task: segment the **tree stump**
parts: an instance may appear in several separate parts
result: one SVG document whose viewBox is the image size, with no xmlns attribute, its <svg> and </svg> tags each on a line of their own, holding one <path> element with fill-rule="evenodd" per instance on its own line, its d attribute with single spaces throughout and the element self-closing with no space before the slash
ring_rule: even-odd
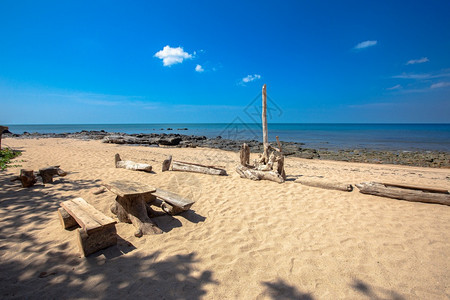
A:
<svg viewBox="0 0 450 300">
<path fill-rule="evenodd" d="M 22 187 L 30 187 L 34 185 L 37 181 L 37 179 L 35 175 L 34 174 L 33 170 L 21 169 L 20 174 L 19 176 L 14 179 L 15 180 L 20 180 L 22 185 Z"/>
<path fill-rule="evenodd" d="M 155 212 L 145 203 L 152 197 L 151 193 L 156 191 L 156 189 L 152 187 L 134 182 L 126 181 L 121 182 L 116 181 L 104 185 L 109 189 L 109 190 L 117 195 L 115 203 L 112 204 L 111 208 L 111 212 L 117 215 L 117 216 L 121 222 L 132 223 L 136 230 L 134 234 L 137 238 L 143 235 L 159 234 L 163 232 L 158 227 L 149 217 L 149 213 L 151 216 Z"/>
<path fill-rule="evenodd" d="M 51 166 L 45 168 L 39 169 L 39 176 L 41 176 L 44 184 L 47 183 L 53 183 L 53 176 L 57 175 L 63 177 L 67 175 L 67 173 L 61 169 L 60 170 L 60 166 Z"/>
<path fill-rule="evenodd" d="M 170 167 L 172 160 L 172 155 L 169 155 L 169 157 L 163 161 L 162 166 L 162 172 L 167 171 L 171 168 Z"/>
<path fill-rule="evenodd" d="M 240 154 L 240 161 L 241 165 L 246 166 L 248 166 L 250 163 L 250 150 L 249 146 L 245 143 L 243 145 L 242 143 Z"/>
</svg>

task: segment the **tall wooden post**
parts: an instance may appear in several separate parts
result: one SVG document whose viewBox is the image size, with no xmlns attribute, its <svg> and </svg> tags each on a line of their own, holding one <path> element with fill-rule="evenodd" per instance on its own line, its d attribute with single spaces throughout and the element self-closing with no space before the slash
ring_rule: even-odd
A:
<svg viewBox="0 0 450 300">
<path fill-rule="evenodd" d="M 267 99 L 266 88 L 266 84 L 264 84 L 262 88 L 262 117 L 263 137 L 263 145 L 264 149 L 263 156 L 263 162 L 265 165 L 268 161 L 268 156 L 269 145 L 268 138 L 267 117 Z"/>
</svg>

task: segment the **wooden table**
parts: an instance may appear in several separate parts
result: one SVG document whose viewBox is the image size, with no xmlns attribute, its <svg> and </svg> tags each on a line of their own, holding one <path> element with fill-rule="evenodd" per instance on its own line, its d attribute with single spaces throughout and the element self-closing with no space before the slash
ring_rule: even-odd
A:
<svg viewBox="0 0 450 300">
<path fill-rule="evenodd" d="M 155 213 L 146 202 L 152 199 L 152 193 L 157 190 L 153 187 L 140 183 L 129 181 L 113 181 L 104 185 L 107 189 L 117 195 L 116 200 L 111 207 L 111 212 L 117 215 L 118 219 L 122 222 L 131 223 L 136 227 L 135 237 L 141 237 L 142 235 L 159 234 L 163 232 L 157 226 L 148 216 L 155 216 Z"/>
</svg>

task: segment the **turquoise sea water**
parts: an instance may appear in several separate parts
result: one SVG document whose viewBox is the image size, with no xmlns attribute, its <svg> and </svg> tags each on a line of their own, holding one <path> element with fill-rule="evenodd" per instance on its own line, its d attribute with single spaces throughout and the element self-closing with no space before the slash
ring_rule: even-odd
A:
<svg viewBox="0 0 450 300">
<path fill-rule="evenodd" d="M 313 124 L 291 123 L 273 123 L 268 125 L 269 129 L 269 140 L 274 141 L 277 134 L 282 141 L 304 142 L 306 148 L 347 149 L 364 148 L 380 150 L 402 150 L 406 151 L 419 150 L 434 150 L 450 152 L 450 124 Z M 176 133 L 188 135 L 203 135 L 209 137 L 221 136 L 228 139 L 243 140 L 253 139 L 262 141 L 262 130 L 260 124 L 250 123 L 244 123 L 237 121 L 230 123 L 164 124 L 66 124 L 44 125 L 9 125 L 10 131 L 14 133 L 32 132 L 47 133 L 57 133 L 99 130 L 104 130 L 108 132 L 139 133 Z M 188 128 L 188 130 L 177 130 L 182 128 Z M 166 130 L 170 127 L 174 130 Z"/>
</svg>

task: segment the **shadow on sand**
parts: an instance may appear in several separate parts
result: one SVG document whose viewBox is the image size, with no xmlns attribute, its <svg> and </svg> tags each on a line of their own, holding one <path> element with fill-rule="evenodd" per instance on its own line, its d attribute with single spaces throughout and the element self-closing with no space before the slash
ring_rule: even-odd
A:
<svg viewBox="0 0 450 300">
<path fill-rule="evenodd" d="M 97 187 L 99 183 L 89 180 L 59 181 L 57 188 L 38 185 L 28 189 L 20 187 L 19 182 L 12 183 L 6 175 L 0 173 L 0 216 L 1 221 L 0 232 L 0 282 L 0 298 L 37 298 L 41 296 L 45 298 L 88 298 L 103 299 L 114 298 L 189 299 L 199 299 L 206 294 L 205 285 L 218 283 L 213 279 L 213 273 L 208 270 L 198 270 L 195 264 L 199 262 L 194 253 L 166 257 L 158 251 L 148 254 L 142 254 L 134 250 L 132 255 L 125 255 L 135 249 L 134 245 L 119 237 L 117 246 L 108 248 L 83 259 L 73 252 L 73 240 L 66 240 L 60 237 L 56 242 L 42 236 L 49 232 L 49 226 L 55 227 L 55 222 L 59 222 L 56 217 L 56 212 L 60 202 L 66 200 L 61 192 L 67 193 L 71 191 L 75 194 L 81 190 Z M 194 221 L 202 219 L 193 215 L 188 217 Z"/>
</svg>

